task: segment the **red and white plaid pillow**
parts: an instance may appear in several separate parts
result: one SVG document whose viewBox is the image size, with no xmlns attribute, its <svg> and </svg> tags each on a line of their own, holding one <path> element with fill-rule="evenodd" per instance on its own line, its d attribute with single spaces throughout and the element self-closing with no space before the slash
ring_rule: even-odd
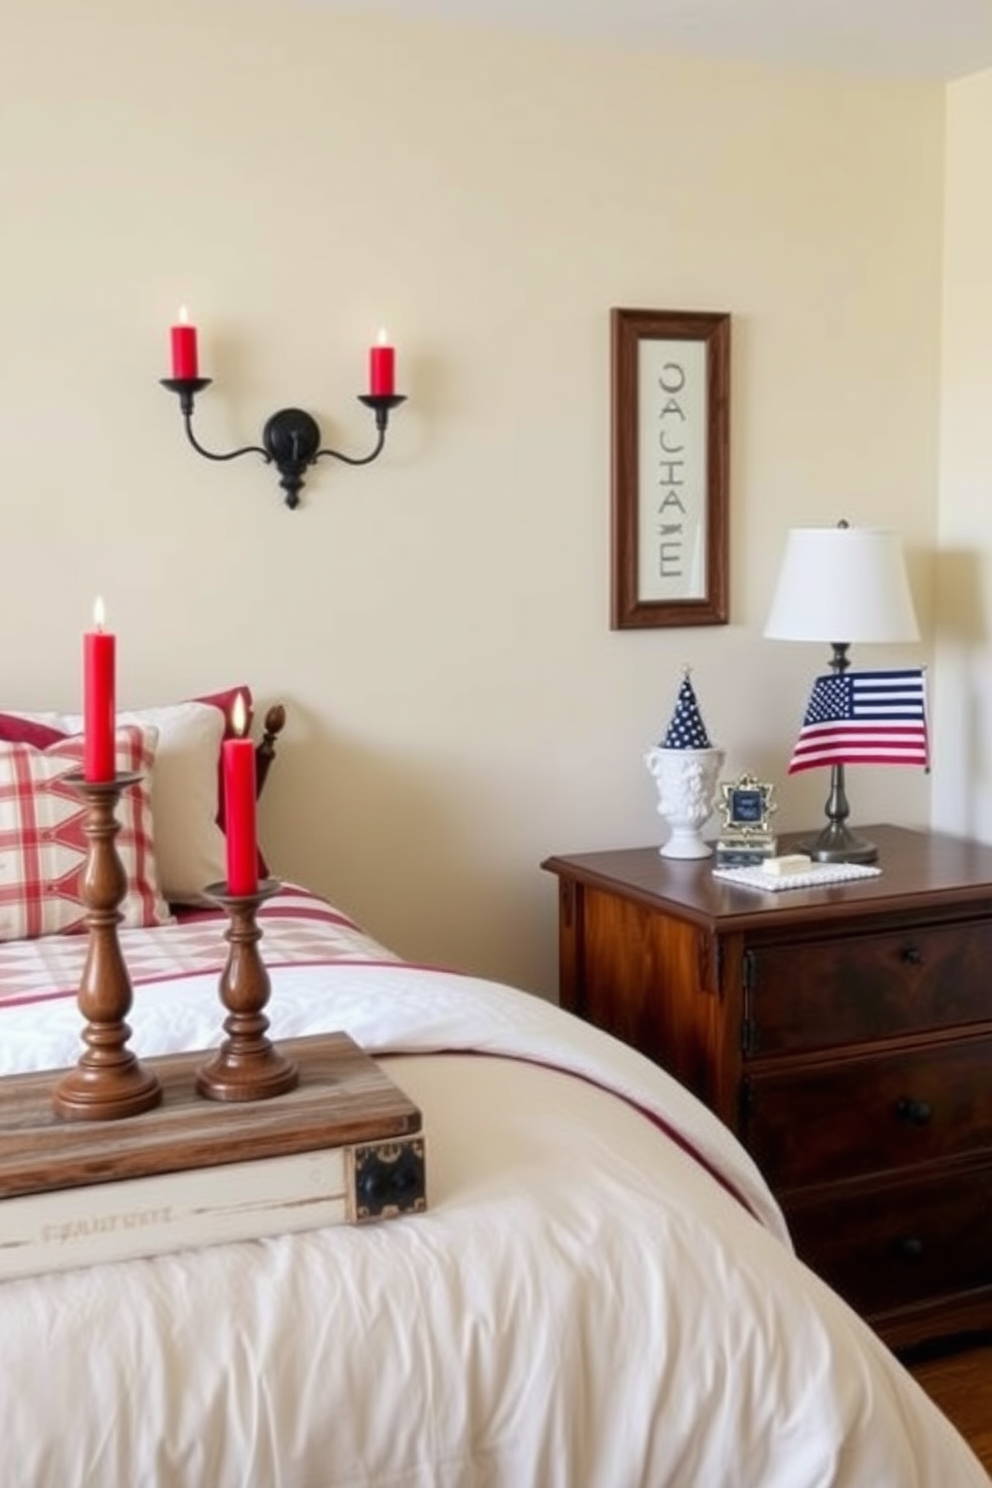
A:
<svg viewBox="0 0 992 1488">
<path fill-rule="evenodd" d="M 84 930 L 86 909 L 80 890 L 89 844 L 84 832 L 86 802 L 65 777 L 82 769 L 83 739 L 77 735 L 40 748 L 24 743 L 0 743 L 0 942 Z M 120 828 L 114 841 L 127 878 L 127 893 L 119 907 L 124 927 L 132 928 L 167 923 L 172 918 L 158 886 L 151 807 L 151 791 L 158 732 L 151 728 L 125 726 L 116 731 L 116 766 L 119 773 L 140 773 L 141 781 L 123 791 L 116 811 Z"/>
</svg>

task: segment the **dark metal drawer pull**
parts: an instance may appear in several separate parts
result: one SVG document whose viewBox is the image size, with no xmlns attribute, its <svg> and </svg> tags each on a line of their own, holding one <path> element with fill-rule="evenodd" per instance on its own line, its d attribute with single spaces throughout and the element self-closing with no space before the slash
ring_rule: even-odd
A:
<svg viewBox="0 0 992 1488">
<path fill-rule="evenodd" d="M 916 1261 L 922 1258 L 925 1243 L 918 1237 L 909 1236 L 899 1239 L 897 1243 L 897 1249 L 904 1258 L 911 1261 Z"/>
<path fill-rule="evenodd" d="M 903 961 L 907 964 L 915 966 L 922 965 L 923 957 L 921 950 L 916 946 L 908 946 L 903 949 L 901 955 Z"/>
<path fill-rule="evenodd" d="M 930 1122 L 932 1115 L 932 1109 L 928 1101 L 904 1098 L 898 1101 L 896 1105 L 896 1114 L 899 1120 L 915 1126 L 923 1126 Z"/>
</svg>

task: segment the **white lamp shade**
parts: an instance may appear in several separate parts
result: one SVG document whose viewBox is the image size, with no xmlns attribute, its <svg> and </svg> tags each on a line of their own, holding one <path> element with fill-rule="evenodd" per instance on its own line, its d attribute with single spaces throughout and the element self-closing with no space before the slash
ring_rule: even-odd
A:
<svg viewBox="0 0 992 1488">
<path fill-rule="evenodd" d="M 920 636 L 899 539 L 895 533 L 877 529 L 836 526 L 829 528 L 792 529 L 789 534 L 764 635 L 770 638 L 837 643 L 883 643 L 915 641 Z"/>
</svg>

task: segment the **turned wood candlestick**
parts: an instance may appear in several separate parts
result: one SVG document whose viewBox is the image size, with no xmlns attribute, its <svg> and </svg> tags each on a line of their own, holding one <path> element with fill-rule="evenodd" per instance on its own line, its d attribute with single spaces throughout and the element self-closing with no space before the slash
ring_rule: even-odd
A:
<svg viewBox="0 0 992 1488">
<path fill-rule="evenodd" d="M 162 1094 L 157 1077 L 143 1068 L 127 1044 L 131 1031 L 125 1020 L 132 1003 L 132 989 L 118 940 L 117 926 L 122 917 L 117 908 L 127 893 L 127 877 L 114 843 L 119 827 L 115 812 L 122 791 L 142 778 L 137 774 L 124 774 L 105 782 L 88 781 L 79 773 L 65 777 L 87 802 L 84 830 L 89 846 L 80 890 L 87 910 L 89 941 L 77 1002 L 86 1024 L 81 1037 L 87 1047 L 74 1068 L 57 1083 L 52 1101 L 58 1114 L 71 1119 L 105 1120 L 136 1115 L 158 1104 Z"/>
<path fill-rule="evenodd" d="M 262 936 L 256 917 L 259 906 L 280 889 L 278 880 L 263 879 L 254 895 L 229 895 L 226 883 L 212 885 L 204 892 L 225 907 L 231 921 L 225 936 L 231 949 L 218 986 L 220 1001 L 229 1012 L 223 1024 L 227 1036 L 216 1053 L 198 1069 L 196 1085 L 201 1095 L 214 1100 L 249 1101 L 265 1099 L 291 1090 L 298 1084 L 298 1068 L 276 1050 L 267 1036 L 269 1021 L 263 1010 L 270 997 L 270 980 L 257 945 Z"/>
</svg>

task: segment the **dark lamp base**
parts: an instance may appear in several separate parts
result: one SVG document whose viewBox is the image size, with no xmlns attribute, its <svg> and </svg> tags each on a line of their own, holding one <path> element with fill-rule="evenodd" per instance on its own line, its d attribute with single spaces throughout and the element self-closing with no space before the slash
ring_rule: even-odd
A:
<svg viewBox="0 0 992 1488">
<path fill-rule="evenodd" d="M 831 822 L 813 839 L 796 844 L 795 850 L 809 855 L 814 861 L 832 863 L 872 863 L 877 860 L 878 850 L 875 844 L 854 834 L 841 822 Z"/>
</svg>

